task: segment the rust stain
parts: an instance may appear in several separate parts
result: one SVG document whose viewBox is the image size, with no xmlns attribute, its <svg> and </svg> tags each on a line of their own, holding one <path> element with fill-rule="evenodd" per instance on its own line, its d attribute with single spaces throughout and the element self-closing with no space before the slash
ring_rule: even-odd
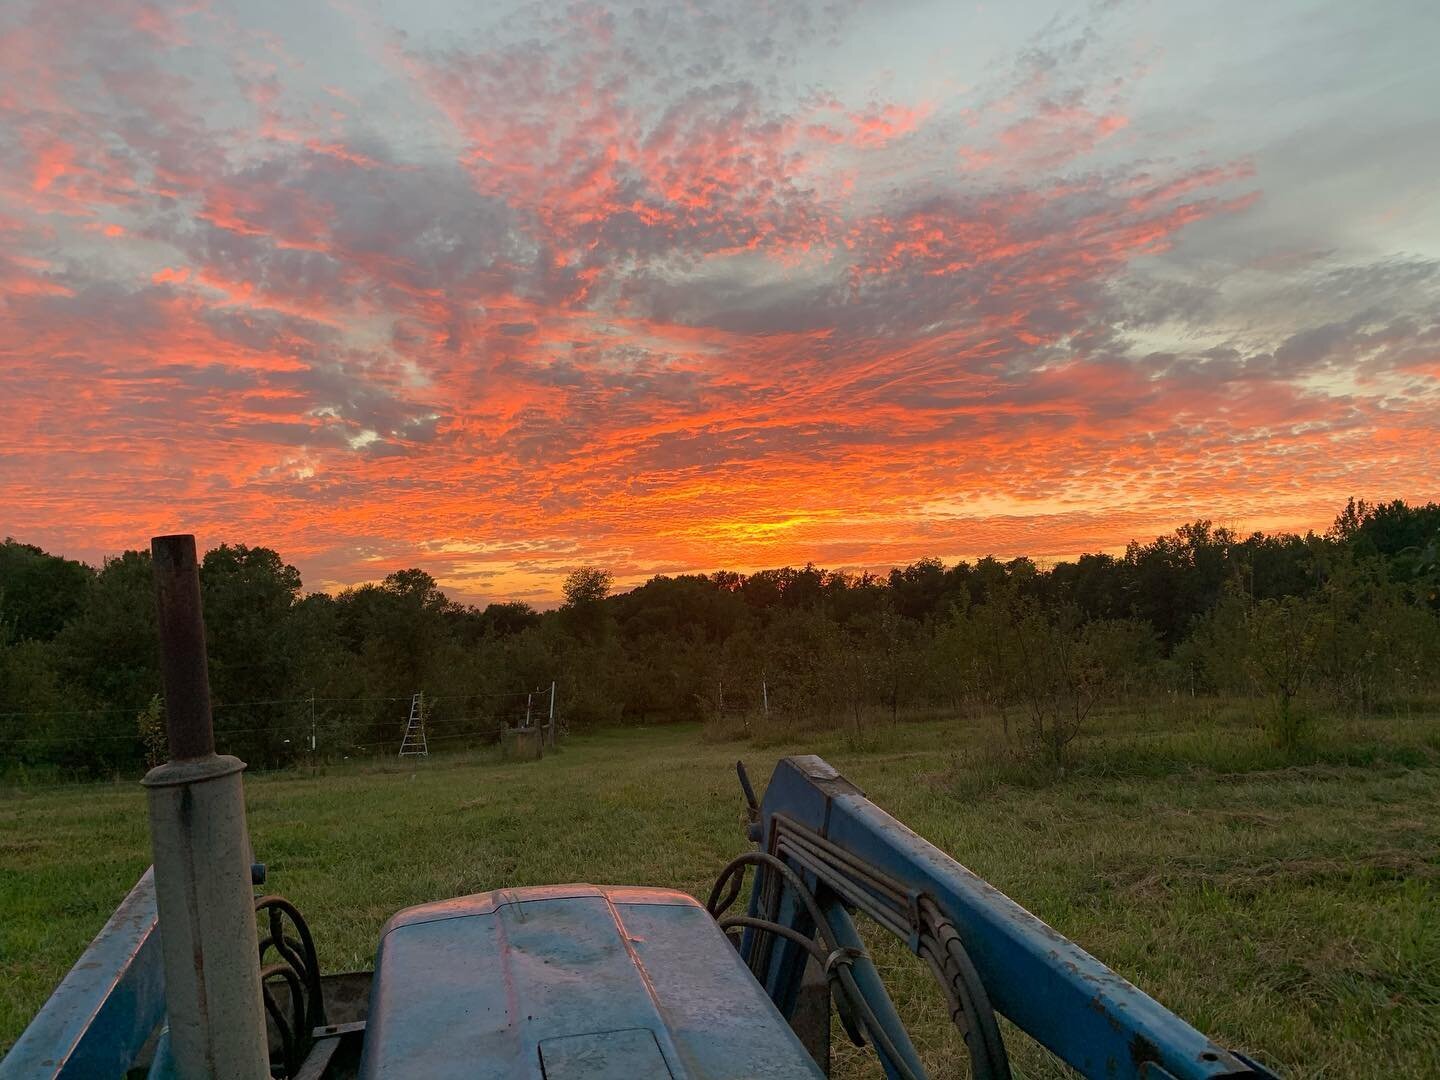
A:
<svg viewBox="0 0 1440 1080">
<path fill-rule="evenodd" d="M 1161 1059 L 1158 1047 L 1143 1035 L 1137 1033 L 1129 1045 L 1131 1059 L 1137 1071 L 1141 1070 L 1146 1063 L 1152 1062 L 1159 1064 Z"/>
<path fill-rule="evenodd" d="M 1096 993 L 1088 1002 L 1089 1008 L 1105 1019 L 1113 1031 L 1117 1033 L 1122 1033 L 1123 1027 L 1119 1020 L 1110 1012 L 1101 996 Z"/>
</svg>

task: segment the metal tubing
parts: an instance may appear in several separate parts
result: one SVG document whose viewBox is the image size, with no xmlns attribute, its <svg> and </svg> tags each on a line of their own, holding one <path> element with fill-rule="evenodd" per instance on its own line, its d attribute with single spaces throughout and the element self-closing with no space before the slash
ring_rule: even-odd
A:
<svg viewBox="0 0 1440 1080">
<path fill-rule="evenodd" d="M 161 765 L 146 776 L 165 987 L 176 1076 L 184 1080 L 252 1080 L 268 1075 L 268 1051 L 259 973 L 259 957 L 244 815 L 242 761 L 213 755 L 209 760 Z"/>
<path fill-rule="evenodd" d="M 1188 1080 L 1272 1077 L 1269 1071 L 1215 1043 L 875 805 L 820 758 L 800 756 L 783 759 L 775 769 L 761 806 L 763 834 L 770 848 L 784 847 L 787 859 L 813 874 L 807 863 L 823 859 L 828 878 L 855 877 L 848 894 L 852 900 L 879 899 L 872 882 L 902 888 L 917 901 L 927 898 L 952 922 L 995 1009 L 1087 1077 Z M 785 1013 L 791 967 L 770 966 L 763 977 L 768 991 Z M 814 836 L 808 844 L 795 825 Z"/>
<path fill-rule="evenodd" d="M 152 542 L 169 746 L 173 760 L 151 770 L 144 780 L 148 798 L 158 914 L 174 1072 L 180 1080 L 258 1080 L 269 1075 L 267 1035 L 262 998 L 249 843 L 244 808 L 241 760 L 214 754 L 204 635 L 194 537 L 186 535 L 154 538 Z"/>
<path fill-rule="evenodd" d="M 199 759 L 215 753 L 212 723 L 204 629 L 194 535 L 180 534 L 152 538 L 152 563 L 155 584 L 169 754 L 172 761 Z"/>
<path fill-rule="evenodd" d="M 865 943 L 840 900 L 833 893 L 823 892 L 818 899 L 833 935 L 841 945 L 860 950 L 861 955 L 855 956 L 851 963 L 851 974 L 897 1054 L 911 1075 L 925 1078 L 927 1074 L 917 1052 L 873 962 L 865 950 Z M 903 1074 L 881 1045 L 876 1042 L 875 1050 L 888 1079 L 895 1080 Z"/>
</svg>

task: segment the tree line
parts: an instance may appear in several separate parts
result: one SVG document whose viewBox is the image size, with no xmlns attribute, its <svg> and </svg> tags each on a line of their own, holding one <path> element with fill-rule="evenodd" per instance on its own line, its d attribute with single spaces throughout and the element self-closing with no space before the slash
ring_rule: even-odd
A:
<svg viewBox="0 0 1440 1080">
<path fill-rule="evenodd" d="M 572 727 L 703 718 L 744 732 L 789 719 L 863 727 L 919 709 L 992 712 L 1013 744 L 1059 763 L 1095 710 L 1115 700 L 1245 694 L 1281 742 L 1295 743 L 1318 711 L 1366 713 L 1428 698 L 1440 690 L 1440 505 L 1350 501 L 1325 534 L 1238 534 L 1201 520 L 1119 554 L 1089 554 L 1045 568 L 1026 558 L 955 563 L 926 558 L 883 575 L 805 567 L 658 577 L 618 595 L 607 570 L 580 566 L 566 579 L 562 606 L 542 613 L 519 601 L 473 606 L 450 601 L 427 572 L 411 568 L 335 594 L 305 593 L 299 572 L 271 548 L 226 543 L 204 554 L 201 575 L 217 736 L 222 748 L 265 767 L 314 757 L 395 751 L 413 691 L 424 689 L 432 742 L 466 744 L 544 704 L 553 680 L 563 721 Z M 136 770 L 164 750 L 150 553 L 130 550 L 95 568 L 7 538 L 0 548 L 0 750 L 8 767 L 92 775 Z"/>
</svg>

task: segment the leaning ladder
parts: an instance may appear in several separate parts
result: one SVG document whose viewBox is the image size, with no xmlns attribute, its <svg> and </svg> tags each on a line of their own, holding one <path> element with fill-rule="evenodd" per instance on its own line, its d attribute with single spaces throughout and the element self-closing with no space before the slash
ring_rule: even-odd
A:
<svg viewBox="0 0 1440 1080">
<path fill-rule="evenodd" d="M 423 720 L 422 692 L 416 692 L 412 697 L 410 711 L 406 729 L 398 756 L 429 756 Z"/>
</svg>

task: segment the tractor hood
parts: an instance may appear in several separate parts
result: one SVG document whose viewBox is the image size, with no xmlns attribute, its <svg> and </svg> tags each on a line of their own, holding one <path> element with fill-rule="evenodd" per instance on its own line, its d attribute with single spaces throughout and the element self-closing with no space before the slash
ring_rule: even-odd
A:
<svg viewBox="0 0 1440 1080">
<path fill-rule="evenodd" d="M 715 1080 L 763 1077 L 812 1079 L 823 1075 L 710 915 L 688 895 L 662 889 L 569 885 L 495 891 L 403 910 L 388 922 L 379 946 L 360 1076 L 373 1080 L 526 1077 L 548 1080 Z"/>
</svg>

